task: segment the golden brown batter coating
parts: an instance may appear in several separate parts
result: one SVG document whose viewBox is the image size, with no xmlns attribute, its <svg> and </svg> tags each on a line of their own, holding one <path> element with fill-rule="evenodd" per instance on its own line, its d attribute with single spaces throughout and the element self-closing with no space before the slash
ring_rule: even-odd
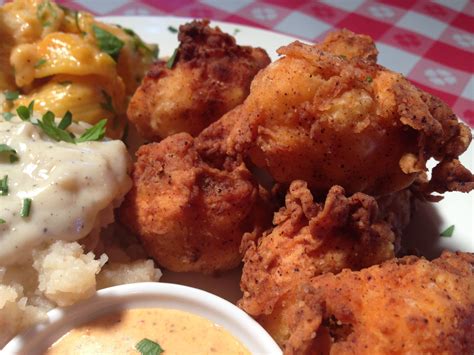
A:
<svg viewBox="0 0 474 355">
<path fill-rule="evenodd" d="M 134 186 L 127 196 L 119 212 L 120 221 L 138 236 L 148 253 L 162 266 L 173 271 L 198 271 L 208 273 L 234 268 L 241 262 L 239 246 L 243 234 L 258 229 L 259 224 L 271 210 L 268 206 L 262 206 L 258 188 L 247 168 L 242 164 L 237 164 L 229 171 L 214 168 L 203 162 L 195 148 L 193 139 L 187 132 L 171 136 L 159 143 L 154 143 L 142 146 L 138 151 L 133 173 Z"/>
<path fill-rule="evenodd" d="M 278 339 L 286 354 L 468 354 L 474 353 L 474 253 L 444 252 L 441 257 L 431 262 L 413 256 L 394 260 L 356 272 L 349 270 L 345 270 L 336 275 L 330 273 L 315 278 L 309 283 L 294 288 L 289 297 L 291 301 L 277 311 L 278 317 L 273 318 L 272 323 L 265 325 L 280 335 Z"/>
<path fill-rule="evenodd" d="M 337 56 L 348 59 L 358 58 L 359 59 L 365 59 L 374 63 L 377 61 L 378 51 L 373 40 L 370 36 L 360 34 L 356 34 L 346 29 L 329 32 L 321 44 L 316 44 L 316 47 L 324 51 L 330 52 Z"/>
<path fill-rule="evenodd" d="M 237 45 L 235 39 L 218 28 L 211 28 L 207 20 L 189 22 L 180 26 L 178 38 L 180 42 L 174 66 L 170 69 L 165 61 L 156 62 L 131 100 L 127 113 L 130 121 L 135 125 L 142 136 L 150 140 L 157 140 L 179 132 L 187 132 L 194 136 L 231 109 L 243 102 L 249 92 L 251 81 L 258 71 L 270 63 L 270 59 L 263 49 Z"/>
<path fill-rule="evenodd" d="M 377 196 L 404 189 L 425 173 L 427 160 L 432 157 L 442 161 L 441 166 L 456 158 L 466 150 L 472 138 L 469 128 L 460 122 L 446 104 L 416 88 L 401 75 L 390 71 L 369 60 L 370 51 L 361 51 L 360 57 L 367 53 L 367 59 L 361 59 L 356 55 L 341 56 L 321 49 L 342 51 L 333 42 L 337 36 L 330 36 L 326 44 L 312 46 L 297 42 L 279 49 L 278 53 L 285 56 L 260 72 L 252 83 L 251 92 L 243 104 L 228 113 L 220 120 L 204 130 L 198 139 L 199 150 L 213 152 L 219 150 L 229 156 L 239 153 L 248 154 L 256 165 L 267 170 L 277 182 L 288 184 L 297 179 L 305 180 L 313 191 L 325 194 L 332 185 L 341 185 L 348 193 L 363 192 Z M 448 186 L 443 180 L 430 184 L 427 180 L 420 189 L 425 194 L 455 189 L 468 191 L 474 188 L 474 177 L 457 169 Z M 447 174 L 434 174 L 441 179 Z"/>
<path fill-rule="evenodd" d="M 274 219 L 275 227 L 265 233 L 257 241 L 253 236 L 245 235 L 241 247 L 244 252 L 244 265 L 241 286 L 243 297 L 239 304 L 248 313 L 265 323 L 267 319 L 272 319 L 274 310 L 287 302 L 287 296 L 290 291 L 314 277 L 329 272 L 339 273 L 343 268 L 359 269 L 383 262 L 394 257 L 397 234 L 408 223 L 409 217 L 405 216 L 410 207 L 410 200 L 405 197 L 406 193 L 402 192 L 399 198 L 395 197 L 384 202 L 385 211 L 379 211 L 377 203 L 374 198 L 358 192 L 350 197 L 345 197 L 343 188 L 336 186 L 331 188 L 324 204 L 314 203 L 312 195 L 303 181 L 295 181 L 291 185 L 286 198 L 286 206 L 276 213 Z M 389 217 L 389 210 L 395 213 L 401 211 L 402 218 Z M 392 226 L 389 221 L 397 225 Z"/>
</svg>

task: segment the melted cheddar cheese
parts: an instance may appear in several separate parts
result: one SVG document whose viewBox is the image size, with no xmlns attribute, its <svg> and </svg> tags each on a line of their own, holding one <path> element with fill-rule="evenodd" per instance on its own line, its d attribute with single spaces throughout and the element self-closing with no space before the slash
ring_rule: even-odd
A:
<svg viewBox="0 0 474 355">
<path fill-rule="evenodd" d="M 2 40 L 0 44 L 0 92 L 16 90 L 21 94 L 18 99 L 3 105 L 3 111 L 13 111 L 20 105 L 27 106 L 33 99 L 39 112 L 51 111 L 60 117 L 67 111 L 71 111 L 75 119 L 94 124 L 104 118 L 108 119 L 108 135 L 115 138 L 121 136 L 125 122 L 125 115 L 128 98 L 134 92 L 154 58 L 152 46 L 145 45 L 136 35 L 120 27 L 97 22 L 92 15 L 84 12 L 77 12 L 61 7 L 49 0 L 17 0 L 0 7 L 0 36 Z M 110 55 L 96 33 L 97 27 L 121 43 L 120 51 L 117 56 Z"/>
</svg>

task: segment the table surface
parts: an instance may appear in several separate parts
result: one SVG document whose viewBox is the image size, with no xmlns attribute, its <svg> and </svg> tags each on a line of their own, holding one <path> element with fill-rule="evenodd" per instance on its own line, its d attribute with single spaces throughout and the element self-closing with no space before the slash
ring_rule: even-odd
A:
<svg viewBox="0 0 474 355">
<path fill-rule="evenodd" d="M 199 1 L 185 0 L 168 0 L 164 1 L 148 0 L 59 0 L 58 2 L 69 7 L 88 11 L 96 15 L 105 16 L 131 15 L 136 16 L 163 16 L 167 15 L 210 19 L 248 25 L 280 32 L 310 41 L 320 41 L 328 31 L 338 28 L 347 28 L 355 32 L 368 34 L 376 41 L 379 52 L 379 61 L 391 69 L 402 73 L 421 88 L 441 98 L 451 106 L 457 115 L 474 127 L 474 1 L 464 0 L 446 0 L 424 1 L 394 0 L 367 1 L 361 0 L 336 0 L 318 1 L 296 0 L 203 0 Z"/>
</svg>

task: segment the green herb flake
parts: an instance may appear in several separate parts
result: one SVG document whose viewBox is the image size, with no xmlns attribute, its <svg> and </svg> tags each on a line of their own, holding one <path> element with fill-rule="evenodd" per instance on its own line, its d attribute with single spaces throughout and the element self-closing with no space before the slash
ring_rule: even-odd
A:
<svg viewBox="0 0 474 355">
<path fill-rule="evenodd" d="M 33 114 L 35 101 L 33 99 L 28 106 L 28 107 L 23 106 L 23 105 L 18 107 L 16 111 L 19 118 L 24 121 L 29 121 L 32 117 Z"/>
<path fill-rule="evenodd" d="M 32 200 L 30 198 L 27 198 L 23 199 L 22 207 L 20 212 L 20 216 L 23 217 L 28 217 L 30 214 Z"/>
<path fill-rule="evenodd" d="M 72 123 L 72 115 L 70 111 L 67 111 L 60 122 L 58 126 L 58 128 L 62 130 L 66 130 Z"/>
<path fill-rule="evenodd" d="M 366 77 L 366 81 L 370 83 L 374 80 L 373 79 L 371 76 L 367 76 L 369 77 Z"/>
<path fill-rule="evenodd" d="M 81 29 L 79 25 L 78 16 L 79 16 L 79 12 L 75 10 L 69 8 L 59 4 L 56 5 L 59 6 L 60 10 L 61 8 L 65 14 L 65 16 L 67 16 L 71 18 L 74 18 L 75 24 L 77 28 L 79 33 L 84 34 L 85 34 Z"/>
<path fill-rule="evenodd" d="M 3 112 L 2 114 L 3 118 L 7 121 L 10 121 L 14 116 L 15 115 L 10 112 Z"/>
<path fill-rule="evenodd" d="M 123 27 L 119 25 L 115 25 L 120 28 L 127 34 L 132 37 L 136 36 L 136 33 L 131 29 Z"/>
<path fill-rule="evenodd" d="M 30 114 L 30 118 L 33 114 L 35 102 L 34 100 L 30 102 L 28 106 L 28 110 Z"/>
<path fill-rule="evenodd" d="M 128 35 L 133 39 L 133 43 L 135 48 L 135 50 L 141 50 L 147 55 L 149 55 L 156 59 L 158 57 L 159 51 L 158 45 L 154 44 L 146 44 L 133 30 L 117 25 L 120 28 Z"/>
<path fill-rule="evenodd" d="M 145 338 L 136 344 L 135 348 L 143 355 L 159 355 L 164 352 L 164 351 L 159 344 L 149 339 Z"/>
<path fill-rule="evenodd" d="M 30 120 L 31 117 L 30 112 L 26 106 L 19 106 L 16 111 L 18 116 L 21 120 L 26 121 Z"/>
<path fill-rule="evenodd" d="M 117 61 L 121 50 L 125 43 L 117 37 L 111 33 L 93 24 L 92 28 L 94 32 L 99 48 L 104 52 L 110 55 L 113 59 Z"/>
<path fill-rule="evenodd" d="M 85 32 L 81 29 L 79 19 L 80 14 L 77 10 L 74 15 L 74 16 L 76 27 L 78 30 L 80 34 L 84 35 L 87 33 Z"/>
<path fill-rule="evenodd" d="M 176 28 L 172 26 L 168 26 L 168 31 L 172 33 L 176 33 L 178 32 L 178 28 L 177 30 Z"/>
<path fill-rule="evenodd" d="M 43 117 L 35 122 L 30 122 L 33 114 L 34 102 L 33 100 L 28 107 L 20 106 L 17 108 L 17 112 L 20 118 L 25 121 L 28 121 L 41 128 L 44 133 L 55 141 L 63 141 L 74 144 L 89 141 L 98 141 L 105 137 L 107 118 L 100 121 L 95 125 L 85 130 L 85 132 L 77 139 L 72 132 L 67 131 L 67 128 L 73 123 L 72 112 L 67 111 L 61 120 L 58 125 L 56 125 L 54 112 L 48 111 L 42 116 Z M 6 152 L 10 154 L 10 161 L 13 162 L 17 161 L 18 157 L 13 149 L 4 144 L 0 144 L 0 153 Z"/>
<path fill-rule="evenodd" d="M 8 195 L 9 190 L 8 185 L 8 175 L 5 175 L 0 181 L 0 196 L 4 196 Z"/>
<path fill-rule="evenodd" d="M 152 45 L 152 53 L 151 53 L 153 58 L 157 59 L 159 55 L 159 46 L 155 44 L 156 45 Z"/>
<path fill-rule="evenodd" d="M 56 19 L 58 15 L 57 14 L 56 10 L 49 0 L 44 1 L 38 5 L 37 10 L 37 18 L 40 22 L 43 28 L 44 27 L 48 27 L 52 25 L 51 20 L 52 20 Z"/>
<path fill-rule="evenodd" d="M 235 28 L 233 32 L 233 36 L 236 36 L 241 30 L 239 28 Z"/>
<path fill-rule="evenodd" d="M 42 117 L 42 119 L 37 122 L 38 126 L 42 129 L 44 133 L 54 140 L 57 141 L 64 141 L 70 143 L 75 143 L 75 138 L 73 134 L 67 131 L 56 126 L 55 121 L 55 115 L 51 111 L 47 111 Z"/>
<path fill-rule="evenodd" d="M 0 224 L 5 224 L 6 222 L 4 219 L 0 218 Z"/>
<path fill-rule="evenodd" d="M 100 121 L 95 125 L 86 130 L 80 137 L 76 139 L 76 142 L 79 143 L 89 141 L 98 141 L 104 138 L 106 131 L 106 129 L 107 119 L 103 119 Z"/>
<path fill-rule="evenodd" d="M 48 62 L 47 61 L 47 60 L 43 58 L 40 58 L 34 66 L 34 68 L 38 69 L 39 68 Z"/>
<path fill-rule="evenodd" d="M 5 144 L 0 144 L 0 158 L 1 156 L 5 156 L 9 159 L 10 163 L 13 163 L 19 160 L 18 154 L 17 154 L 16 150 L 9 146 Z"/>
<path fill-rule="evenodd" d="M 145 44 L 145 43 L 141 41 L 138 43 L 140 43 L 138 47 L 141 48 L 147 53 L 154 59 L 157 59 L 159 54 L 159 48 L 157 44 Z"/>
<path fill-rule="evenodd" d="M 344 55 L 338 55 L 339 58 L 345 60 L 347 60 L 347 57 Z"/>
<path fill-rule="evenodd" d="M 168 69 L 172 69 L 175 63 L 178 52 L 178 48 L 176 48 L 173 53 L 171 57 L 168 60 L 166 64 L 166 66 Z"/>
<path fill-rule="evenodd" d="M 455 225 L 452 225 L 450 226 L 442 232 L 440 234 L 441 237 L 452 237 L 453 233 L 455 229 Z"/>
<path fill-rule="evenodd" d="M 18 91 L 8 91 L 4 92 L 5 99 L 9 101 L 13 101 L 18 99 L 20 94 Z"/>
</svg>

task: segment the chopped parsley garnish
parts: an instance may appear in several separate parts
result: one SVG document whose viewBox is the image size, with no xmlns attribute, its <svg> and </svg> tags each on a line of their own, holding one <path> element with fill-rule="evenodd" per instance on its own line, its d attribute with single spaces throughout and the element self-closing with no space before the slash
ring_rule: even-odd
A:
<svg viewBox="0 0 474 355">
<path fill-rule="evenodd" d="M 100 121 L 95 125 L 86 130 L 79 138 L 76 138 L 76 143 L 79 143 L 89 141 L 97 141 L 103 139 L 105 135 L 106 129 L 107 119 L 103 119 Z"/>
<path fill-rule="evenodd" d="M 37 6 L 37 17 L 43 27 L 47 27 L 51 26 L 52 23 L 51 23 L 50 19 L 55 19 L 57 18 L 57 14 L 56 10 L 53 6 L 49 0 L 46 0 Z"/>
<path fill-rule="evenodd" d="M 13 163 L 19 160 L 16 150 L 9 146 L 5 144 L 0 144 L 0 157 L 3 156 L 7 156 L 9 159 L 10 163 Z"/>
<path fill-rule="evenodd" d="M 4 196 L 8 195 L 9 188 L 8 187 L 8 175 L 5 175 L 0 181 L 0 196 Z"/>
<path fill-rule="evenodd" d="M 233 34 L 233 36 L 236 36 L 240 31 L 240 29 L 239 28 L 235 28 Z"/>
<path fill-rule="evenodd" d="M 5 224 L 6 222 L 4 219 L 0 218 L 0 224 Z"/>
<path fill-rule="evenodd" d="M 35 69 L 36 67 L 36 69 L 47 63 L 47 60 L 43 58 L 40 58 L 34 66 Z"/>
<path fill-rule="evenodd" d="M 47 111 L 42 117 L 42 119 L 39 119 L 37 123 L 39 127 L 43 130 L 43 132 L 51 138 L 57 141 L 64 141 L 70 143 L 75 143 L 74 135 L 67 131 L 56 126 L 55 119 L 55 115 L 51 111 Z"/>
<path fill-rule="evenodd" d="M 95 141 L 100 140 L 105 137 L 107 120 L 105 119 L 101 120 L 95 125 L 85 130 L 85 131 L 80 137 L 76 138 L 74 134 L 66 130 L 71 125 L 73 120 L 71 112 L 67 111 L 61 120 L 58 125 L 56 125 L 54 112 L 48 111 L 41 118 L 34 122 L 31 119 L 33 115 L 34 101 L 32 101 L 28 107 L 20 106 L 17 108 L 17 112 L 20 118 L 24 121 L 28 121 L 35 125 L 39 126 L 45 134 L 56 141 L 63 141 L 74 144 L 89 141 Z"/>
<path fill-rule="evenodd" d="M 16 111 L 17 111 L 17 115 L 19 116 L 21 120 L 26 121 L 30 120 L 33 114 L 34 106 L 35 101 L 33 99 L 28 106 L 28 107 L 23 106 L 23 105 L 18 107 Z"/>
<path fill-rule="evenodd" d="M 5 99 L 9 101 L 13 101 L 19 98 L 19 94 L 20 95 L 18 91 L 7 91 L 5 92 L 4 93 Z"/>
<path fill-rule="evenodd" d="M 99 48 L 104 52 L 110 55 L 113 59 L 117 61 L 121 50 L 125 43 L 117 37 L 111 33 L 93 24 L 92 28 L 94 32 Z"/>
<path fill-rule="evenodd" d="M 171 26 L 168 26 L 168 30 L 172 33 L 177 33 L 178 31 L 175 27 Z"/>
<path fill-rule="evenodd" d="M 7 121 L 10 121 L 14 116 L 15 115 L 10 112 L 3 112 L 2 114 L 3 118 Z"/>
<path fill-rule="evenodd" d="M 166 66 L 168 69 L 172 69 L 175 63 L 178 52 L 178 48 L 176 48 L 173 53 L 171 57 L 168 60 L 166 64 Z"/>
<path fill-rule="evenodd" d="M 115 109 L 114 108 L 112 99 L 110 95 L 104 90 L 101 90 L 102 94 L 105 100 L 105 102 L 101 103 L 101 106 L 103 109 L 112 113 L 115 113 Z"/>
<path fill-rule="evenodd" d="M 450 226 L 442 232 L 440 234 L 441 237 L 452 237 L 455 227 L 455 225 L 452 225 Z"/>
<path fill-rule="evenodd" d="M 30 119 L 30 114 L 27 107 L 23 106 L 19 106 L 16 111 L 17 111 L 17 113 L 18 117 L 24 121 L 26 121 Z"/>
<path fill-rule="evenodd" d="M 83 31 L 80 25 L 79 18 L 80 14 L 79 11 L 75 11 L 74 14 L 75 23 L 78 30 L 80 34 L 84 35 L 82 36 L 86 35 L 86 32 Z"/>
<path fill-rule="evenodd" d="M 158 58 L 159 49 L 157 45 L 149 45 L 144 42 L 143 41 L 133 30 L 117 25 L 120 28 L 128 35 L 132 37 L 135 48 L 135 50 L 139 50 L 141 49 L 143 51 L 154 58 Z"/>
<path fill-rule="evenodd" d="M 157 343 L 149 339 L 145 338 L 138 342 L 135 346 L 135 348 L 143 355 L 159 355 L 164 352 L 164 349 Z"/>
<path fill-rule="evenodd" d="M 339 58 L 345 60 L 347 60 L 347 57 L 344 55 L 338 55 Z"/>
<path fill-rule="evenodd" d="M 68 18 L 73 18 L 76 26 L 80 34 L 85 35 L 86 33 L 80 28 L 79 21 L 79 11 L 74 10 L 59 4 L 57 4 L 58 7 L 62 9 L 66 16 L 70 17 Z"/>
<path fill-rule="evenodd" d="M 371 78 L 373 77 L 369 76 L 367 78 L 366 76 L 366 81 L 370 83 L 374 80 Z"/>
<path fill-rule="evenodd" d="M 20 212 L 20 216 L 23 217 L 28 217 L 30 214 L 31 205 L 32 201 L 30 198 L 25 198 L 24 200 L 23 198 L 22 208 Z"/>
<path fill-rule="evenodd" d="M 158 45 L 154 44 L 156 45 L 153 45 L 152 49 L 152 53 L 151 54 L 153 58 L 157 59 L 159 55 L 159 49 Z"/>
<path fill-rule="evenodd" d="M 58 128 L 64 130 L 68 128 L 72 123 L 72 115 L 70 111 L 67 111 L 58 125 Z"/>
</svg>

